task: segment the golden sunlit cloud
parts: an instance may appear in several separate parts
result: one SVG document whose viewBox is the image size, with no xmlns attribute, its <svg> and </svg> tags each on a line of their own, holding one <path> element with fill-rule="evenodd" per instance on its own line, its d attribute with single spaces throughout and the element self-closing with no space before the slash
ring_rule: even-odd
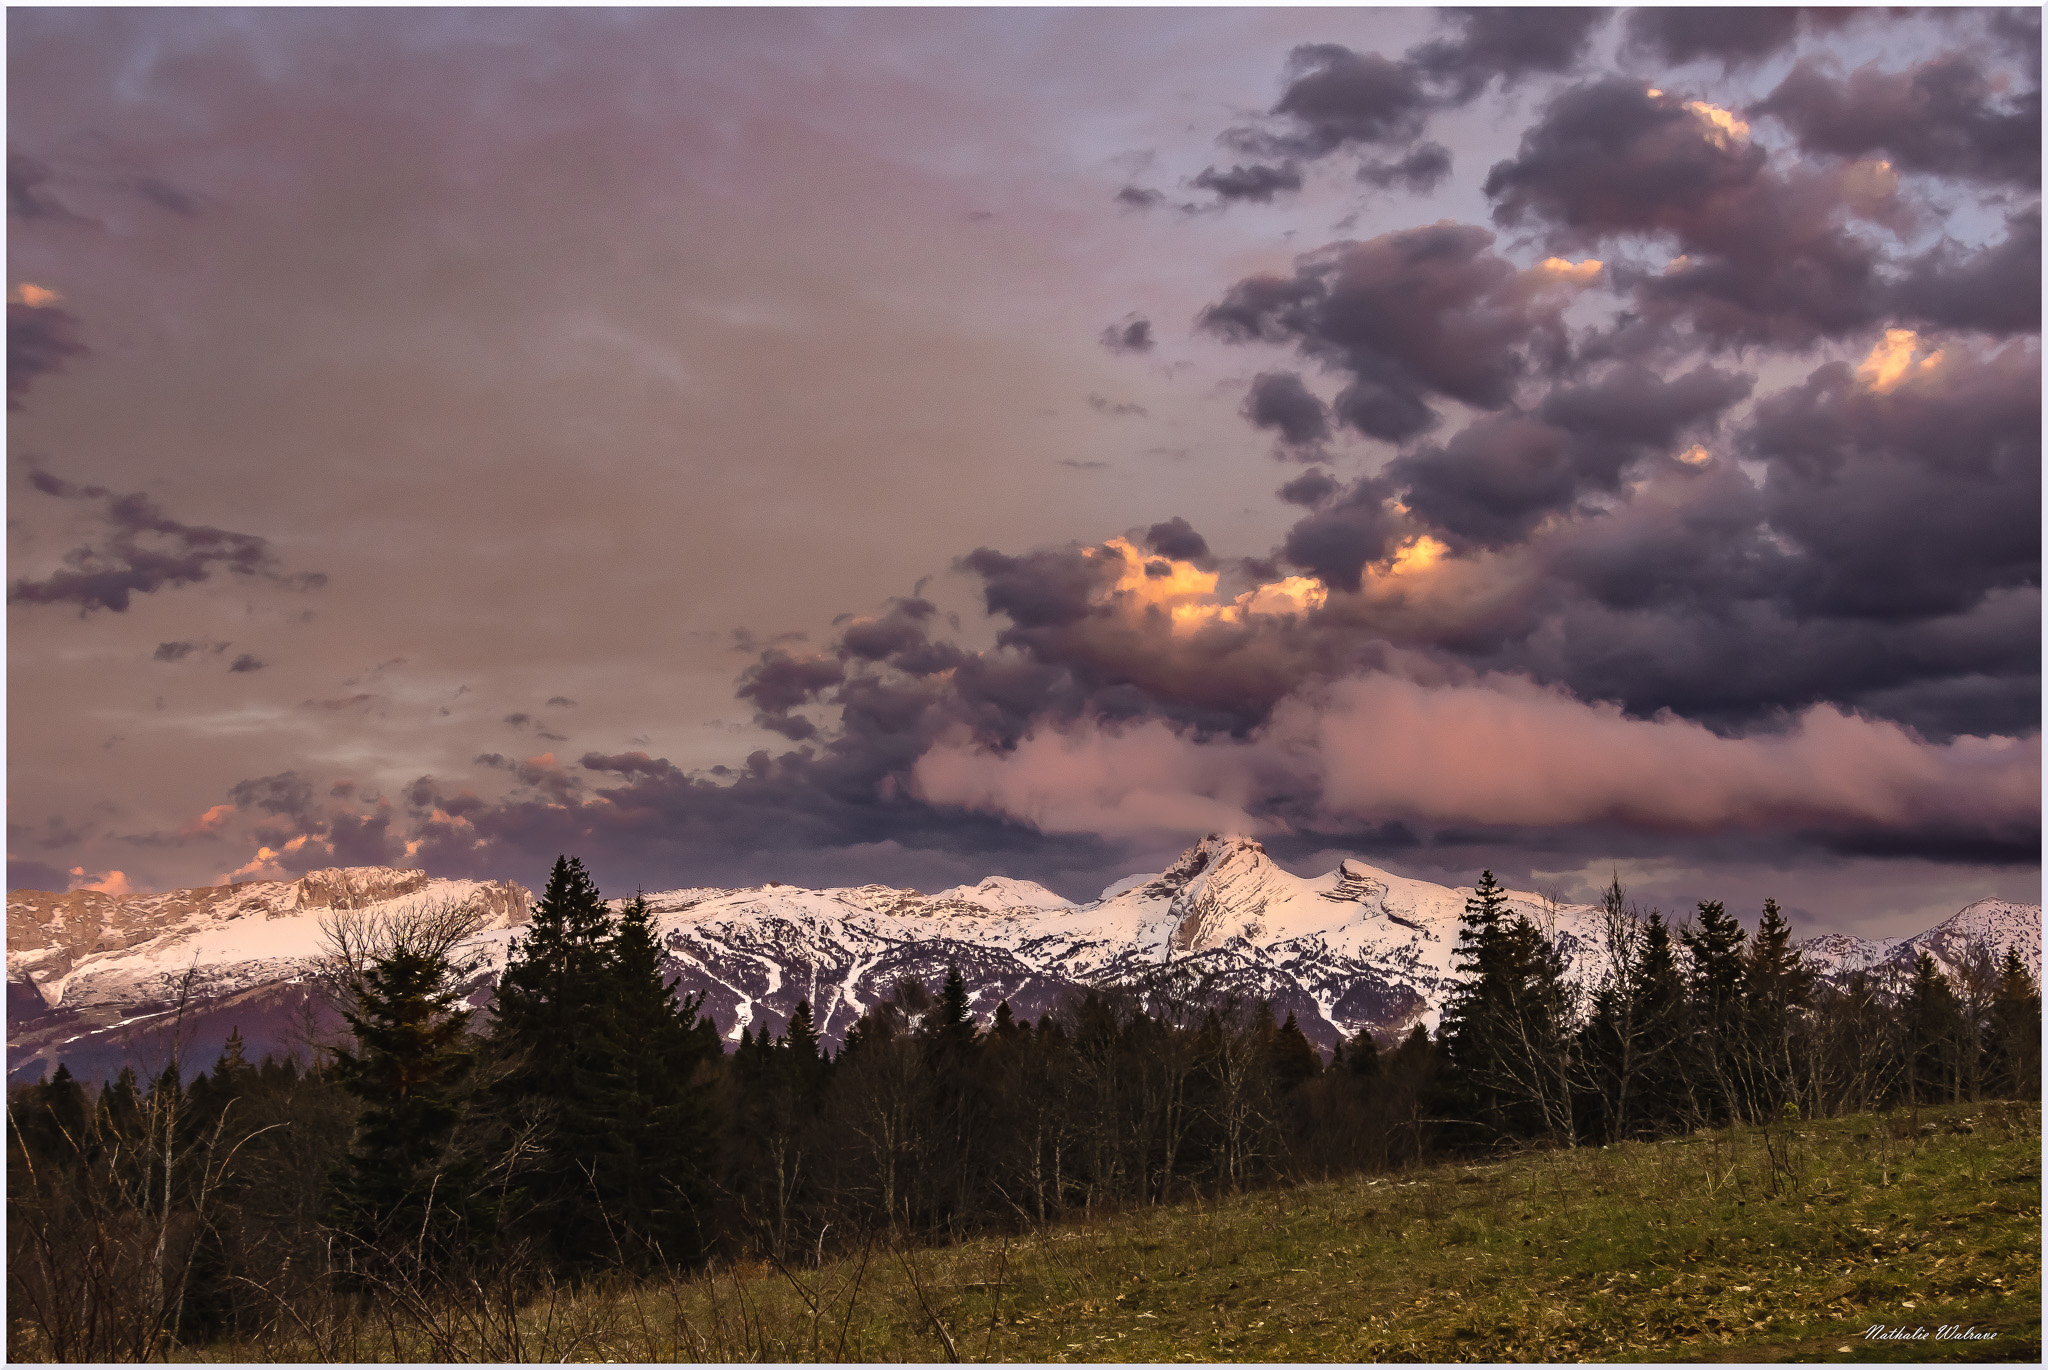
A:
<svg viewBox="0 0 2048 1370">
<path fill-rule="evenodd" d="M 8 302 L 21 304 L 34 308 L 45 308 L 61 302 L 63 298 L 61 292 L 30 283 L 22 282 L 9 291 Z"/>
<path fill-rule="evenodd" d="M 181 835 L 190 836 L 216 835 L 221 832 L 228 819 L 239 811 L 234 803 L 223 803 L 212 806 L 181 830 Z"/>
<path fill-rule="evenodd" d="M 1708 125 L 1711 130 L 1709 137 L 1717 146 L 1726 147 L 1738 140 L 1747 139 L 1750 133 L 1750 125 L 1728 110 L 1703 101 L 1689 101 L 1684 107 Z"/>
<path fill-rule="evenodd" d="M 1604 264 L 1597 258 L 1575 263 L 1560 257 L 1552 256 L 1539 263 L 1537 269 L 1560 282 L 1583 286 L 1591 283 L 1600 273 Z"/>
<path fill-rule="evenodd" d="M 216 884 L 230 884 L 259 879 L 282 880 L 287 878 L 281 867 L 276 864 L 279 852 L 264 844 L 249 862 L 218 877 Z"/>
<path fill-rule="evenodd" d="M 1871 391 L 1881 394 L 1888 393 L 1910 380 L 1939 368 L 1945 354 L 1940 348 L 1920 357 L 1923 344 L 1917 333 L 1910 329 L 1890 329 L 1856 370 L 1857 378 Z"/>
<path fill-rule="evenodd" d="M 88 878 L 85 869 L 81 866 L 71 868 L 70 890 L 75 891 L 93 891 L 117 897 L 125 897 L 137 892 L 121 870 L 111 870 L 100 876 Z"/>
<path fill-rule="evenodd" d="M 1396 576 L 1424 571 L 1438 562 L 1449 550 L 1446 544 L 1428 535 L 1421 535 L 1402 544 L 1389 564 L 1386 576 Z"/>
<path fill-rule="evenodd" d="M 1136 596 L 1142 603 L 1168 605 L 1189 599 L 1213 596 L 1219 579 L 1217 573 L 1205 572 L 1191 562 L 1149 555 L 1123 538 L 1112 538 L 1104 547 L 1121 558 L 1122 567 L 1113 591 Z M 1097 555 L 1097 549 L 1087 549 L 1087 555 Z"/>
<path fill-rule="evenodd" d="M 1687 464 L 1695 466 L 1704 466 L 1712 461 L 1712 454 L 1702 445 L 1696 444 L 1678 455 L 1678 460 Z"/>
<path fill-rule="evenodd" d="M 1121 596 L 1140 607 L 1162 610 L 1176 631 L 1214 624 L 1241 624 L 1253 616 L 1280 616 L 1305 613 L 1321 607 L 1327 601 L 1327 589 L 1313 577 L 1292 576 L 1256 587 L 1226 602 L 1217 600 L 1218 573 L 1204 571 L 1191 562 L 1148 554 L 1122 537 L 1110 539 L 1103 547 L 1084 549 L 1084 556 L 1115 555 L 1121 562 L 1117 580 L 1110 590 L 1112 598 Z"/>
<path fill-rule="evenodd" d="M 1303 613 L 1322 607 L 1327 600 L 1327 589 L 1318 579 L 1304 576 L 1290 576 L 1280 581 L 1269 583 L 1237 598 L 1236 605 L 1246 613 L 1276 616 Z"/>
</svg>

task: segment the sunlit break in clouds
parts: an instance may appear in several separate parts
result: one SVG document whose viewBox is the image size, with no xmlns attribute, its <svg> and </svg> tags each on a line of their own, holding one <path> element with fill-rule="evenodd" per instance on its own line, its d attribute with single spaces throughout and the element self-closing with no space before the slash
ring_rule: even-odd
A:
<svg viewBox="0 0 2048 1370">
<path fill-rule="evenodd" d="M 1600 882 L 1626 867 L 1644 904 L 1781 899 L 1807 931 L 1912 932 L 1981 897 L 2040 898 L 2040 33 L 2034 10 L 1731 12 L 1714 25 L 1679 11 L 212 11 L 39 9 L 9 12 L 10 886 L 126 893 L 369 864 L 536 883 L 559 852 L 582 856 L 606 890 L 782 882 L 945 887 L 1003 873 L 1083 898 L 1214 830 L 1249 832 L 1302 871 L 1349 853 L 1424 879 Z"/>
</svg>

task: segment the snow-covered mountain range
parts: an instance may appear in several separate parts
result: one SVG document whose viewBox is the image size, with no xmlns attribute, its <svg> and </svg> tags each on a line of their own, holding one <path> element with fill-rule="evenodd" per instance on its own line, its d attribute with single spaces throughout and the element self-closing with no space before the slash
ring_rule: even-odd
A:
<svg viewBox="0 0 2048 1370">
<path fill-rule="evenodd" d="M 984 1020 L 1006 998 L 1019 1016 L 1036 1017 L 1083 984 L 1139 982 L 1174 967 L 1218 989 L 1269 999 L 1322 1047 L 1364 1028 L 1387 1035 L 1436 1018 L 1447 989 L 1467 888 L 1450 889 L 1349 860 L 1320 877 L 1296 877 L 1273 862 L 1257 841 L 1215 834 L 1190 848 L 1166 871 L 1118 880 L 1096 900 L 1078 906 L 1029 881 L 998 877 L 932 894 L 877 885 L 815 890 L 774 883 L 747 889 L 690 888 L 648 895 L 670 973 L 732 1039 L 743 1029 L 780 1033 L 800 1000 L 811 1002 L 822 1035 L 831 1043 L 906 976 L 932 987 L 957 964 Z M 9 1078 L 28 1078 L 64 1059 L 78 1075 L 100 1073 L 177 1015 L 170 1007 L 186 985 L 185 1060 L 208 1064 L 232 1026 L 257 1050 L 302 1041 L 319 1008 L 304 978 L 335 910 L 393 911 L 421 901 L 472 904 L 487 922 L 470 946 L 472 1002 L 485 1003 L 532 897 L 513 883 L 436 880 L 414 871 L 352 868 L 313 872 L 293 882 L 253 883 L 125 898 L 89 892 L 15 892 L 8 902 Z M 1831 974 L 1909 962 L 1923 947 L 1952 968 L 1972 945 L 2018 946 L 2040 974 L 2040 907 L 1984 899 L 1916 937 L 1879 942 L 1828 934 L 1802 944 L 1810 961 Z M 1598 910 L 1512 891 L 1511 906 L 1551 930 L 1576 978 L 1596 977 L 1601 961 Z"/>
</svg>

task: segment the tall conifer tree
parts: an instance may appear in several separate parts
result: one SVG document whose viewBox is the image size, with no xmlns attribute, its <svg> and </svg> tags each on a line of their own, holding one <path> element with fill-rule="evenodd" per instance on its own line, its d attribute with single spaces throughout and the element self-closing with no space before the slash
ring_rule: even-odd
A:
<svg viewBox="0 0 2048 1370">
<path fill-rule="evenodd" d="M 466 1030 L 470 1012 L 462 1007 L 446 959 L 402 947 L 368 965 L 344 1016 L 357 1041 L 354 1050 L 335 1049 L 335 1073 L 343 1088 L 363 1102 L 351 1150 L 334 1177 L 332 1210 L 337 1225 L 370 1247 L 419 1250 L 423 1233 L 459 1241 L 465 1226 L 474 1228 L 485 1216 L 475 1185 L 480 1168 L 477 1158 L 451 1155 L 450 1146 L 462 1113 L 465 1090 L 477 1054 Z"/>
</svg>

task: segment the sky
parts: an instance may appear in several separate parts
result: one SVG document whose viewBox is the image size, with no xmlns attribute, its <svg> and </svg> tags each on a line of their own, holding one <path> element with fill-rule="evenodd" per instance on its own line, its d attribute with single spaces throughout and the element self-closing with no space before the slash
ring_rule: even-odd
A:
<svg viewBox="0 0 2048 1370">
<path fill-rule="evenodd" d="M 10 10 L 8 14 L 8 843 L 10 888 L 157 890 L 376 863 L 538 884 L 558 854 L 580 855 L 606 892 L 768 882 L 939 887 L 1005 873 L 1080 899 L 1216 830 L 1249 833 L 1300 874 L 1348 856 L 1451 885 L 1479 874 L 1579 900 L 1617 877 L 1644 907 L 1785 905 L 1802 931 L 1911 934 L 1978 898 L 2040 899 L 2040 39 L 2038 11 L 1553 10 Z"/>
</svg>

